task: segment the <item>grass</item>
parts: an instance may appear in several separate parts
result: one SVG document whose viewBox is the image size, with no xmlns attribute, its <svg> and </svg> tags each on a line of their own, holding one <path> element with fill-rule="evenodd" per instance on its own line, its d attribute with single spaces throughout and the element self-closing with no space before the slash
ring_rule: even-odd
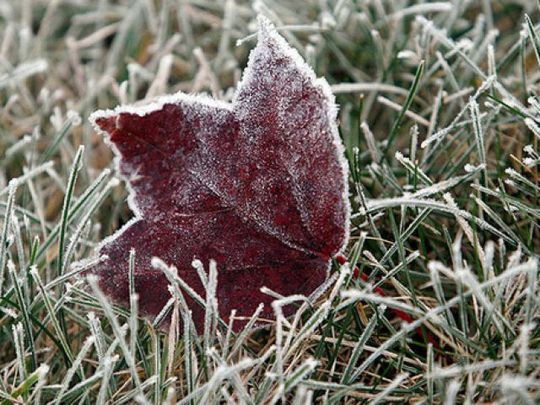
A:
<svg viewBox="0 0 540 405">
<path fill-rule="evenodd" d="M 537 94 L 540 81 L 539 7 L 532 1 L 448 1 L 425 3 L 401 1 L 255 1 L 97 1 L 93 2 L 28 0 L 0 3 L 0 399 L 4 403 L 277 403 L 538 403 L 540 399 L 540 304 L 538 255 L 540 251 L 540 101 Z M 301 297 L 280 298 L 273 303 L 277 322 L 269 329 L 234 334 L 218 321 L 213 301 L 199 298 L 208 311 L 204 336 L 196 336 L 182 305 L 179 281 L 163 262 L 156 261 L 173 283 L 172 316 L 185 321 L 181 333 L 164 334 L 137 316 L 136 298 L 129 309 L 110 306 L 93 279 L 81 274 L 89 267 L 72 265 L 80 259 L 91 260 L 94 245 L 132 217 L 125 202 L 127 192 L 109 169 L 111 153 L 86 122 L 91 111 L 174 91 L 206 91 L 228 101 L 253 43 L 254 16 L 266 14 L 320 75 L 331 83 L 340 107 L 339 123 L 350 166 L 353 210 L 348 265 L 335 264 L 325 293 L 312 303 Z M 294 319 L 284 319 L 280 308 L 293 300 L 300 307 Z M 220 264 L 201 263 L 211 281 Z M 413 323 L 402 323 L 394 309 L 410 314 Z M 379 285 L 388 293 L 384 297 L 373 292 Z M 354 265 L 368 280 L 354 276 Z"/>
</svg>

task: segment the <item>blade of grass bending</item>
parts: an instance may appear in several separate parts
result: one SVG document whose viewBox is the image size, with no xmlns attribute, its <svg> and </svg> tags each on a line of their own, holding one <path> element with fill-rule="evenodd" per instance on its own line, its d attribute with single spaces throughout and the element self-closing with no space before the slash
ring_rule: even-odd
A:
<svg viewBox="0 0 540 405">
<path fill-rule="evenodd" d="M 69 211 L 68 218 L 68 225 L 72 222 L 79 210 L 84 207 L 91 197 L 93 197 L 110 174 L 110 170 L 106 169 L 101 174 L 84 192 L 73 205 Z M 48 249 L 57 237 L 60 229 L 61 224 L 57 224 L 46 239 L 41 245 L 36 255 L 36 260 L 40 259 L 47 251 Z M 39 224 L 39 217 L 34 220 Z M 29 213 L 24 212 L 24 215 L 29 215 Z"/>
<path fill-rule="evenodd" d="M 413 82 L 409 90 L 407 97 L 403 106 L 394 124 L 388 137 L 387 144 L 385 148 L 383 156 L 379 162 L 382 163 L 382 159 L 388 152 L 396 138 L 398 132 L 401 127 L 403 119 L 405 116 L 406 111 L 408 111 L 410 107 L 418 89 L 420 81 L 422 77 L 425 65 L 425 61 L 421 60 L 417 68 Z"/>
<path fill-rule="evenodd" d="M 522 202 L 517 198 L 511 196 L 503 189 L 505 183 L 502 183 L 502 179 L 496 179 L 503 187 L 499 187 L 497 191 L 478 185 L 472 185 L 472 187 L 476 188 L 484 193 L 495 197 L 501 200 L 501 201 L 505 206 L 505 210 L 511 212 L 512 208 L 517 208 L 521 211 L 523 211 L 527 214 L 530 215 L 540 221 L 540 209 Z"/>
<path fill-rule="evenodd" d="M 72 118 L 68 118 L 64 123 L 53 142 L 49 145 L 45 151 L 41 156 L 39 160 L 39 165 L 49 160 L 52 156 L 58 147 L 61 142 L 67 134 L 72 127 L 74 123 Z"/>
<path fill-rule="evenodd" d="M 352 215 L 354 218 L 361 214 L 366 214 L 392 207 L 406 206 L 417 207 L 423 207 L 461 217 L 466 220 L 474 222 L 481 228 L 488 231 L 501 238 L 513 245 L 516 243 L 512 239 L 499 230 L 482 219 L 473 215 L 469 212 L 458 208 L 451 207 L 447 204 L 431 199 L 420 199 L 404 197 L 394 198 L 371 200 L 366 207 L 361 209 L 359 214 Z"/>
<path fill-rule="evenodd" d="M 99 258 L 98 260 L 88 262 L 91 265 L 78 266 L 74 266 L 75 268 L 69 272 L 65 272 L 63 275 L 56 278 L 47 284 L 45 287 L 46 290 L 49 290 L 56 286 L 65 282 L 71 278 L 77 275 L 86 271 L 93 265 L 99 262 Z"/>
<path fill-rule="evenodd" d="M 83 217 L 78 221 L 78 225 L 70 238 L 70 242 L 65 251 L 64 256 L 64 261 L 63 266 L 64 272 L 68 267 L 70 263 L 73 254 L 78 241 L 86 225 L 90 220 L 91 217 L 107 196 L 112 188 L 117 182 L 114 178 L 107 184 L 103 190 L 99 193 L 86 210 Z M 61 274 L 64 275 L 65 273 Z"/>
<path fill-rule="evenodd" d="M 77 175 L 81 167 L 80 163 L 84 152 L 84 146 L 81 145 L 78 150 L 70 173 L 63 204 L 61 216 L 61 223 L 59 235 L 59 246 L 57 262 L 58 274 L 62 275 L 64 269 L 63 264 L 64 248 L 66 231 L 68 223 L 68 217 L 69 209 L 73 195 L 75 183 L 77 178 Z"/>
</svg>

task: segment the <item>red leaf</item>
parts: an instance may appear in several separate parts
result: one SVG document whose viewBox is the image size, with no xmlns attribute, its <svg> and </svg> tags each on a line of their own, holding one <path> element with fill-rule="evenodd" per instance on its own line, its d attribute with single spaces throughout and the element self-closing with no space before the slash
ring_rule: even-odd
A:
<svg viewBox="0 0 540 405">
<path fill-rule="evenodd" d="M 181 93 L 160 98 L 153 103 L 141 106 L 128 106 L 94 113 L 91 119 L 98 131 L 106 133 L 119 159 L 119 172 L 130 188 L 129 204 L 137 217 L 102 243 L 99 253 L 108 257 L 96 267 L 102 289 L 117 303 L 128 306 L 128 258 L 131 247 L 136 250 L 135 281 L 141 312 L 150 317 L 156 316 L 170 297 L 165 276 L 151 265 L 151 259 L 156 256 L 177 268 L 180 277 L 202 296 L 206 293 L 191 261 L 198 259 L 205 263 L 214 258 L 218 266 L 218 298 L 220 314 L 226 320 L 232 309 L 237 309 L 237 315 L 249 317 L 261 302 L 265 304 L 263 316 L 272 318 L 271 297 L 260 292 L 263 285 L 282 295 L 311 294 L 327 277 L 331 257 L 343 249 L 348 237 L 347 169 L 335 122 L 337 110 L 327 82 L 317 78 L 296 51 L 292 49 L 267 20 L 260 18 L 258 44 L 252 52 L 232 104 L 221 102 L 202 96 L 191 96 Z M 203 309 L 187 297 L 196 326 L 200 328 L 204 318 Z M 235 322 L 235 330 L 240 329 L 244 322 Z"/>
</svg>

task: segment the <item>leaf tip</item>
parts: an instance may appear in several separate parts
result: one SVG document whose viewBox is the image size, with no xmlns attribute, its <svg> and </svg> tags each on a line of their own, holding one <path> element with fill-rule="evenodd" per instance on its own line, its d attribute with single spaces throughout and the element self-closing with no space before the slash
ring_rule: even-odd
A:
<svg viewBox="0 0 540 405">
<path fill-rule="evenodd" d="M 98 110 L 90 115 L 89 120 L 92 126 L 98 133 L 103 134 L 110 134 L 116 127 L 116 120 L 117 114 L 112 110 Z"/>
<path fill-rule="evenodd" d="M 260 13 L 257 17 L 258 27 L 258 41 L 261 42 L 266 39 L 270 37 L 272 34 L 276 32 L 276 30 L 274 24 L 265 16 L 261 14 Z"/>
</svg>

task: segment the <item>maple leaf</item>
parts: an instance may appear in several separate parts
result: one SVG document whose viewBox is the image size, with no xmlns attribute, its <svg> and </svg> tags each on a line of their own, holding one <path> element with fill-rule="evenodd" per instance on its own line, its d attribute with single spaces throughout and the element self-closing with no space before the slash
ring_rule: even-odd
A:
<svg viewBox="0 0 540 405">
<path fill-rule="evenodd" d="M 145 316 L 156 317 L 170 297 L 167 279 L 161 271 L 151 266 L 151 259 L 157 257 L 177 268 L 178 275 L 201 296 L 205 296 L 204 286 L 191 262 L 196 258 L 207 264 L 210 259 L 216 260 L 218 267 L 217 297 L 221 316 L 226 320 L 233 308 L 239 317 L 249 317 L 260 303 L 265 303 L 263 317 L 272 319 L 271 298 L 260 290 L 264 286 L 284 296 L 295 294 L 309 295 L 326 280 L 332 258 L 345 247 L 348 237 L 349 211 L 346 164 L 336 125 L 336 107 L 329 87 L 325 79 L 318 79 L 296 51 L 290 47 L 265 18 L 259 17 L 258 45 L 250 54 L 248 65 L 231 104 L 214 100 L 205 96 L 193 96 L 180 93 L 159 98 L 152 103 L 140 106 L 121 106 L 113 110 L 97 111 L 90 117 L 95 129 L 105 134 L 117 156 L 119 172 L 129 187 L 129 205 L 136 217 L 100 245 L 99 252 L 105 258 L 93 270 L 100 278 L 100 286 L 113 301 L 122 305 L 129 305 L 128 263 L 130 250 L 135 249 L 135 290 L 139 293 L 139 308 Z M 196 326 L 201 331 L 205 311 L 185 294 Z M 239 330 L 246 322 L 238 321 L 234 329 Z M 285 313 L 290 314 L 293 308 L 285 308 Z"/>
</svg>

